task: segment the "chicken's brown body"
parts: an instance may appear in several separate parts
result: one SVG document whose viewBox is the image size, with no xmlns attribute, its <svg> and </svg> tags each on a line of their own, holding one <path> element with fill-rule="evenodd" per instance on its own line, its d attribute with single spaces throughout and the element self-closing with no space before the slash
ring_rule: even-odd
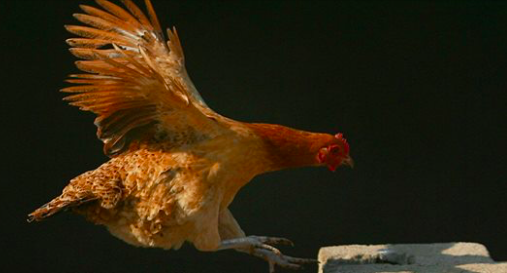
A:
<svg viewBox="0 0 507 273">
<path fill-rule="evenodd" d="M 240 188 L 251 180 L 255 175 L 264 172 L 270 167 L 265 159 L 262 141 L 245 126 L 235 134 L 222 136 L 183 148 L 168 149 L 162 145 L 151 145 L 117 156 L 95 170 L 87 172 L 73 179 L 60 196 L 52 202 L 60 203 L 65 199 L 65 207 L 79 205 L 73 209 L 93 222 L 107 226 L 112 234 L 133 245 L 149 247 L 179 248 L 184 241 L 192 242 L 199 250 L 215 250 L 219 247 L 221 240 L 219 229 L 230 229 L 234 227 L 219 226 L 221 215 L 229 213 L 227 208 Z M 33 214 L 34 219 L 47 216 L 46 207 L 52 207 L 50 203 Z M 223 219 L 221 225 L 230 224 Z M 242 234 L 242 230 L 237 230 L 237 234 Z"/>
<path fill-rule="evenodd" d="M 344 162 L 351 163 L 348 153 L 348 145 L 342 136 L 300 131 L 277 125 L 243 123 L 226 118 L 208 108 L 191 82 L 185 70 L 183 54 L 176 32 L 167 31 L 171 39 L 166 45 L 150 2 L 146 1 L 149 19 L 129 0 L 123 1 L 129 12 L 107 1 L 97 0 L 107 12 L 88 6 L 80 6 L 88 14 L 76 14 L 77 19 L 93 27 L 67 26 L 68 30 L 85 38 L 68 39 L 73 54 L 85 60 L 76 63 L 80 69 L 91 74 L 71 75 L 70 83 L 81 84 L 61 90 L 71 93 L 66 99 L 83 110 L 91 111 L 97 114 L 98 137 L 103 141 L 105 153 L 112 157 L 108 162 L 71 180 L 61 195 L 29 215 L 29 220 L 40 220 L 66 208 L 71 208 L 96 224 L 105 225 L 113 235 L 133 245 L 147 247 L 178 248 L 185 242 L 191 242 L 198 250 L 209 251 L 234 249 L 266 259 L 272 271 L 274 264 L 294 268 L 310 260 L 294 258 L 283 255 L 270 244 L 289 242 L 281 238 L 246 236 L 228 209 L 237 192 L 256 175 L 285 168 L 326 165 L 333 169 Z"/>
</svg>

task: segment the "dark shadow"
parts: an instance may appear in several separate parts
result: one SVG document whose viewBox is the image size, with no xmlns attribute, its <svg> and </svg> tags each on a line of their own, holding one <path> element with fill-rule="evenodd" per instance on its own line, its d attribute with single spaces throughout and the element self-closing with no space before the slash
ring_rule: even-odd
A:
<svg viewBox="0 0 507 273">
<path fill-rule="evenodd" d="M 323 268 L 323 273 L 340 272 L 350 272 L 375 273 L 380 271 L 385 272 L 402 272 L 412 270 L 416 272 L 426 272 L 422 269 L 426 269 L 430 272 L 441 272 L 437 270 L 445 265 L 445 273 L 479 273 L 481 272 L 464 269 L 457 266 L 461 265 L 481 263 L 491 264 L 495 262 L 489 257 L 474 255 L 454 255 L 446 253 L 446 250 L 451 249 L 457 243 L 445 243 L 441 244 L 431 245 L 431 250 L 429 254 L 426 250 L 423 254 L 416 251 L 407 251 L 411 248 L 404 245 L 388 245 L 376 256 L 368 257 L 359 255 L 358 257 L 349 257 L 345 259 L 329 259 Z M 372 268 L 372 264 L 378 265 Z"/>
</svg>

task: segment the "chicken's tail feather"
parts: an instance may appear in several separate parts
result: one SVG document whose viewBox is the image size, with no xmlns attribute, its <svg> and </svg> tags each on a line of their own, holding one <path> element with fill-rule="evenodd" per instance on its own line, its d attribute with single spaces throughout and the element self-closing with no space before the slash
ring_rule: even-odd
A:
<svg viewBox="0 0 507 273">
<path fill-rule="evenodd" d="M 72 206 L 76 206 L 89 201 L 95 200 L 97 198 L 76 198 L 65 193 L 60 196 L 45 204 L 28 215 L 27 221 L 30 222 L 36 221 L 40 221 L 57 213 L 67 208 Z"/>
<path fill-rule="evenodd" d="M 69 205 L 71 203 L 68 201 L 62 200 L 61 197 L 58 197 L 45 204 L 28 215 L 28 217 L 27 221 L 30 222 L 35 221 L 39 221 L 43 220 L 43 219 L 53 215 Z"/>
</svg>

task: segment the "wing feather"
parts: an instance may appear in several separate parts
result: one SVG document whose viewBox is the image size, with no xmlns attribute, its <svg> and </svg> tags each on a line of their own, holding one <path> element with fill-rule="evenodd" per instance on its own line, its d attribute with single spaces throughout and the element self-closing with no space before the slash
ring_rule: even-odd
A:
<svg viewBox="0 0 507 273">
<path fill-rule="evenodd" d="M 131 13 L 132 15 L 136 17 L 141 24 L 142 25 L 148 27 L 149 30 L 153 30 L 151 23 L 149 20 L 141 10 L 130 0 L 122 0 L 122 2 L 127 8 Z"/>
<path fill-rule="evenodd" d="M 145 0 L 145 5 L 147 9 L 151 24 L 154 28 L 154 30 L 161 38 L 162 34 L 162 30 L 157 16 L 155 12 L 152 3 L 151 4 L 150 0 Z"/>
<path fill-rule="evenodd" d="M 142 25 L 140 24 L 136 18 L 135 18 L 129 13 L 122 8 L 106 0 L 96 0 L 96 2 L 106 10 L 110 12 L 110 13 L 118 18 L 123 20 L 130 24 L 132 28 L 137 29 L 141 29 Z"/>
<path fill-rule="evenodd" d="M 121 0 L 126 9 L 105 0 L 95 0 L 102 9 L 84 5 L 79 6 L 87 14 L 73 14 L 76 19 L 88 26 L 71 25 L 65 26 L 68 31 L 81 37 L 68 39 L 71 53 L 82 60 L 75 62 L 77 68 L 90 74 L 72 74 L 66 82 L 77 85 L 64 88 L 60 91 L 71 94 L 64 98 L 70 104 L 86 111 L 91 111 L 98 115 L 94 123 L 98 127 L 97 135 L 104 143 L 104 151 L 107 155 L 114 156 L 127 150 L 134 142 L 158 140 L 164 135 L 169 145 L 176 146 L 212 137 L 218 133 L 221 127 L 207 117 L 217 114 L 207 107 L 187 75 L 185 67 L 182 47 L 176 30 L 167 29 L 168 41 L 164 40 L 159 21 L 149 0 L 145 0 L 148 17 L 130 0 Z"/>
<path fill-rule="evenodd" d="M 106 40 L 95 39 L 77 38 L 66 39 L 67 44 L 74 47 L 85 48 L 98 48 L 106 45 L 110 43 L 110 41 Z"/>
<path fill-rule="evenodd" d="M 114 25 L 118 28 L 120 28 L 126 30 L 134 31 L 135 29 L 130 26 L 123 21 L 111 14 L 107 12 L 94 7 L 89 6 L 85 5 L 80 5 L 80 8 L 85 12 L 90 15 L 94 16 L 98 18 L 101 18 L 107 21 L 114 23 Z"/>
</svg>

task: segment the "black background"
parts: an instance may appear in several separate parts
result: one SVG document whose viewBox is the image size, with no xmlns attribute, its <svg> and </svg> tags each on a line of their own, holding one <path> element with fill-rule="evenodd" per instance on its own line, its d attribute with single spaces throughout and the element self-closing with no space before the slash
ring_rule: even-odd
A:
<svg viewBox="0 0 507 273">
<path fill-rule="evenodd" d="M 293 239 L 297 246 L 282 249 L 287 255 L 315 257 L 320 246 L 347 244 L 416 243 L 471 241 L 486 244 L 495 260 L 507 260 L 506 218 L 506 135 L 507 2 L 472 1 L 414 2 L 308 2 L 294 1 L 272 2 L 172 2 L 158 0 L 153 3 L 163 26 L 177 26 L 186 54 L 189 73 L 208 104 L 219 113 L 241 121 L 278 123 L 301 129 L 333 133 L 343 132 L 349 141 L 356 166 L 354 170 L 340 169 L 334 174 L 323 168 L 288 170 L 257 177 L 240 192 L 230 208 L 247 234 L 282 236 Z M 263 261 L 232 251 L 201 253 L 188 246 L 178 251 L 135 248 L 109 235 L 105 228 L 93 225 L 76 215 L 65 213 L 40 223 L 26 224 L 26 214 L 59 194 L 69 179 L 106 161 L 100 142 L 96 139 L 92 114 L 81 112 L 61 101 L 63 80 L 68 74 L 77 72 L 64 40 L 73 36 L 63 29 L 63 25 L 77 23 L 70 15 L 79 11 L 78 1 L 1 1 L 1 64 L 2 156 L 6 159 L 2 165 L 2 226 L 8 228 L 1 237 L 5 260 L 0 266 L 16 266 L 10 271 L 64 272 L 267 272 L 267 266 Z M 305 272 L 315 272 L 316 267 L 309 267 Z"/>
</svg>

